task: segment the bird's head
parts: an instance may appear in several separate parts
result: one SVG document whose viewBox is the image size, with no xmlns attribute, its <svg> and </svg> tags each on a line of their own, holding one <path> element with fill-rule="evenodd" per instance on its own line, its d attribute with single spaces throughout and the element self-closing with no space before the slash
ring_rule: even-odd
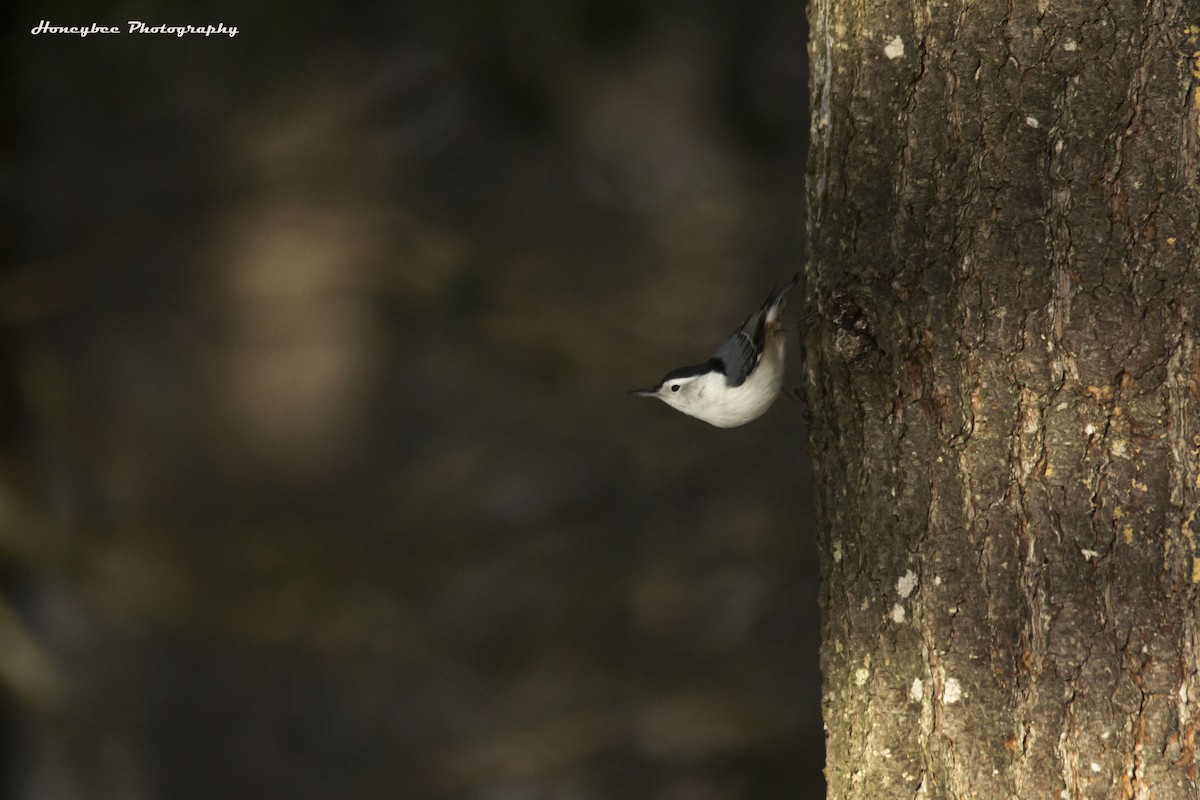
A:
<svg viewBox="0 0 1200 800">
<path fill-rule="evenodd" d="M 680 368 L 667 373 L 654 388 L 635 390 L 630 393 L 639 396 L 658 398 L 669 405 L 690 414 L 699 402 L 709 379 L 714 374 L 723 376 L 719 364 L 711 361 L 704 364 Z"/>
</svg>

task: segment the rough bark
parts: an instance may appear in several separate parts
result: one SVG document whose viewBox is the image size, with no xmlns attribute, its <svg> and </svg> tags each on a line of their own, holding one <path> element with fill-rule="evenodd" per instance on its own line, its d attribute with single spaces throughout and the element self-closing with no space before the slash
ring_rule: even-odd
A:
<svg viewBox="0 0 1200 800">
<path fill-rule="evenodd" d="M 809 173 L 809 262 L 806 300 L 817 321 L 805 332 L 812 445 L 821 523 L 824 703 L 830 798 L 1200 798 L 1195 747 L 1200 704 L 1200 540 L 1200 390 L 1198 220 L 1200 216 L 1200 5 L 1172 0 L 1107 2 L 815 0 L 810 7 L 813 123 Z"/>
</svg>

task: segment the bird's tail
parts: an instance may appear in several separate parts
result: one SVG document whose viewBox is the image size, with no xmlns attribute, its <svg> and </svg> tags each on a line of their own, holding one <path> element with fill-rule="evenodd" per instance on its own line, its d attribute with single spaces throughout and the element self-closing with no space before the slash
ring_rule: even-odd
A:
<svg viewBox="0 0 1200 800">
<path fill-rule="evenodd" d="M 798 271 L 783 287 L 772 291 L 763 306 L 766 313 L 765 320 L 768 324 L 772 324 L 777 323 L 785 305 L 787 296 L 797 283 L 799 279 Z"/>
</svg>

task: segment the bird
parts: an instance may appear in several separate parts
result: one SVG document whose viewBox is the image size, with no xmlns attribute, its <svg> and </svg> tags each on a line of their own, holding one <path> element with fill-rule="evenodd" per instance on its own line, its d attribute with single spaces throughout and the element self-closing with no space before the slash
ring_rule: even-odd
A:
<svg viewBox="0 0 1200 800">
<path fill-rule="evenodd" d="M 760 417 L 781 393 L 784 374 L 784 330 L 780 320 L 787 296 L 799 279 L 798 273 L 781 288 L 771 292 L 764 303 L 742 323 L 726 341 L 703 363 L 681 367 L 670 371 L 653 388 L 633 390 L 631 394 L 659 399 L 675 409 L 719 428 L 739 427 Z"/>
</svg>

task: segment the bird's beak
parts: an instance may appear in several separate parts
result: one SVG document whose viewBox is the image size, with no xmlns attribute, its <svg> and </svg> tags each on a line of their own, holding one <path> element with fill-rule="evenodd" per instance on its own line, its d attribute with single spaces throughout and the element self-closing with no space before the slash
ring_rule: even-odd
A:
<svg viewBox="0 0 1200 800">
<path fill-rule="evenodd" d="M 645 397 L 653 397 L 657 396 L 657 389 L 637 389 L 629 392 L 630 394 Z"/>
</svg>

